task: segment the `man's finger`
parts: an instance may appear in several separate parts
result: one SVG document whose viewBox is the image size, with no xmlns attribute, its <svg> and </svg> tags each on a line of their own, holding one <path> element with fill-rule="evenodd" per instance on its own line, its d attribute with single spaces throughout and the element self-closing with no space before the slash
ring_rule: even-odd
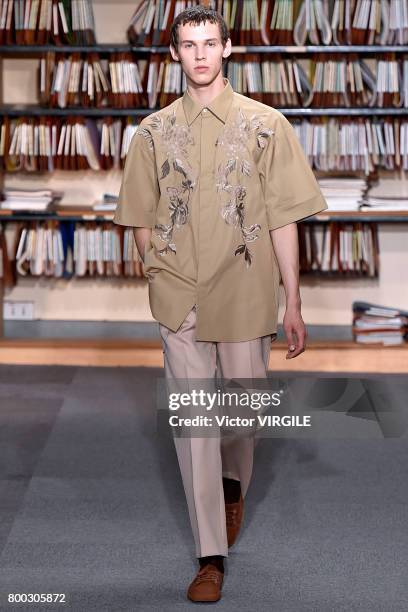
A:
<svg viewBox="0 0 408 612">
<path fill-rule="evenodd" d="M 293 347 L 292 351 L 290 346 L 287 355 L 286 359 L 291 359 L 295 357 L 304 352 L 305 344 L 305 339 L 304 328 L 295 331 L 296 343 L 292 345 Z"/>
<path fill-rule="evenodd" d="M 296 345 L 295 338 L 293 334 L 293 328 L 287 328 L 285 331 L 287 339 L 288 347 L 288 351 L 292 352 L 296 349 Z"/>
<path fill-rule="evenodd" d="M 300 354 L 304 352 L 304 347 L 300 346 L 301 347 L 297 347 L 293 352 L 288 352 L 286 359 L 292 359 Z"/>
</svg>

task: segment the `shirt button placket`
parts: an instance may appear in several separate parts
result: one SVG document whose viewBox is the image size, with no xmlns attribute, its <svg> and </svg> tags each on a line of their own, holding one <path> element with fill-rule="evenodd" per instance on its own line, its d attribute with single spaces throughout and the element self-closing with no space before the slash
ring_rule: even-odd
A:
<svg viewBox="0 0 408 612">
<path fill-rule="evenodd" d="M 197 327 L 199 332 L 201 326 L 205 327 L 206 323 L 200 319 L 198 314 L 199 306 L 205 299 L 206 288 L 203 282 L 206 276 L 206 272 L 210 263 L 208 260 L 208 254 L 211 247 L 211 209 L 214 204 L 212 190 L 213 177 L 212 173 L 213 169 L 213 161 L 215 153 L 211 130 L 211 114 L 207 108 L 203 108 L 200 117 L 201 121 L 200 132 L 200 165 L 199 188 L 199 207 L 198 252 L 197 287 L 196 303 Z"/>
</svg>

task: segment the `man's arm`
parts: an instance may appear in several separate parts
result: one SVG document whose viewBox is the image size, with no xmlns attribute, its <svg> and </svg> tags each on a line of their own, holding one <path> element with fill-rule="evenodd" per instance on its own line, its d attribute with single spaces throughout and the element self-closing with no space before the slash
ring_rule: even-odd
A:
<svg viewBox="0 0 408 612">
<path fill-rule="evenodd" d="M 269 231 L 273 247 L 277 258 L 286 296 L 286 309 L 283 321 L 283 325 L 288 343 L 288 352 L 285 359 L 290 359 L 296 357 L 305 350 L 306 330 L 301 314 L 301 301 L 299 287 L 299 258 L 298 235 L 297 224 L 294 222 Z"/>
<path fill-rule="evenodd" d="M 113 219 L 114 223 L 131 228 L 135 239 L 138 252 L 143 263 L 146 244 L 150 240 L 151 230 L 155 224 L 155 215 L 160 197 L 160 191 L 158 183 L 153 139 L 147 137 L 148 131 L 145 125 L 145 119 L 143 119 L 131 140 L 126 158 L 123 175 L 118 198 L 118 202 Z"/>
<path fill-rule="evenodd" d="M 145 245 L 149 242 L 152 231 L 151 228 L 143 227 L 133 227 L 133 233 L 138 251 L 141 258 L 144 264 L 144 259 Z"/>
</svg>

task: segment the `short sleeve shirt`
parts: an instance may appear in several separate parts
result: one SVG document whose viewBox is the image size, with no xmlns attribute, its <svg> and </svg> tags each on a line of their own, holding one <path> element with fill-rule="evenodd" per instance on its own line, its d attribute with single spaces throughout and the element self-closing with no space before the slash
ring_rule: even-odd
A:
<svg viewBox="0 0 408 612">
<path fill-rule="evenodd" d="M 279 110 L 234 92 L 228 79 L 224 78 L 224 89 L 206 106 L 199 105 L 187 91 L 174 102 L 142 119 L 131 141 L 125 165 L 114 222 L 121 225 L 152 228 L 151 238 L 145 247 L 144 270 L 148 280 L 150 305 L 153 317 L 173 331 L 177 330 L 192 307 L 196 305 L 196 339 L 208 341 L 244 341 L 276 332 L 280 274 L 269 231 L 300 220 L 326 209 L 327 205 L 292 125 Z"/>
</svg>

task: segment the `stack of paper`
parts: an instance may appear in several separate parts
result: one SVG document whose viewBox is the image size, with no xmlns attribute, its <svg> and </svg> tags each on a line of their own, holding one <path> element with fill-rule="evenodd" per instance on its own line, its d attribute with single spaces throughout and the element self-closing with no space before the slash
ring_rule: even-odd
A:
<svg viewBox="0 0 408 612">
<path fill-rule="evenodd" d="M 62 197 L 63 193 L 47 189 L 41 190 L 6 189 L 3 192 L 3 197 L 0 205 L 1 209 L 7 209 L 25 211 L 45 211 L 53 204 Z"/>
<path fill-rule="evenodd" d="M 380 343 L 387 345 L 401 344 L 408 339 L 408 311 L 356 301 L 352 304 L 353 310 L 353 336 L 356 342 L 368 344 L 373 343 Z"/>
<path fill-rule="evenodd" d="M 408 211 L 408 180 L 388 179 L 380 179 L 378 183 L 372 188 L 369 191 L 364 199 L 364 204 L 361 208 L 362 210 L 381 211 Z"/>
<path fill-rule="evenodd" d="M 94 203 L 92 207 L 95 211 L 113 211 L 117 208 L 118 195 L 111 194 L 107 193 L 104 193 L 102 199 Z"/>
<path fill-rule="evenodd" d="M 363 197 L 367 190 L 367 183 L 364 179 L 354 178 L 333 177 L 331 178 L 318 179 L 319 186 L 328 205 L 329 211 L 349 211 L 358 210 L 363 201 Z"/>
</svg>

